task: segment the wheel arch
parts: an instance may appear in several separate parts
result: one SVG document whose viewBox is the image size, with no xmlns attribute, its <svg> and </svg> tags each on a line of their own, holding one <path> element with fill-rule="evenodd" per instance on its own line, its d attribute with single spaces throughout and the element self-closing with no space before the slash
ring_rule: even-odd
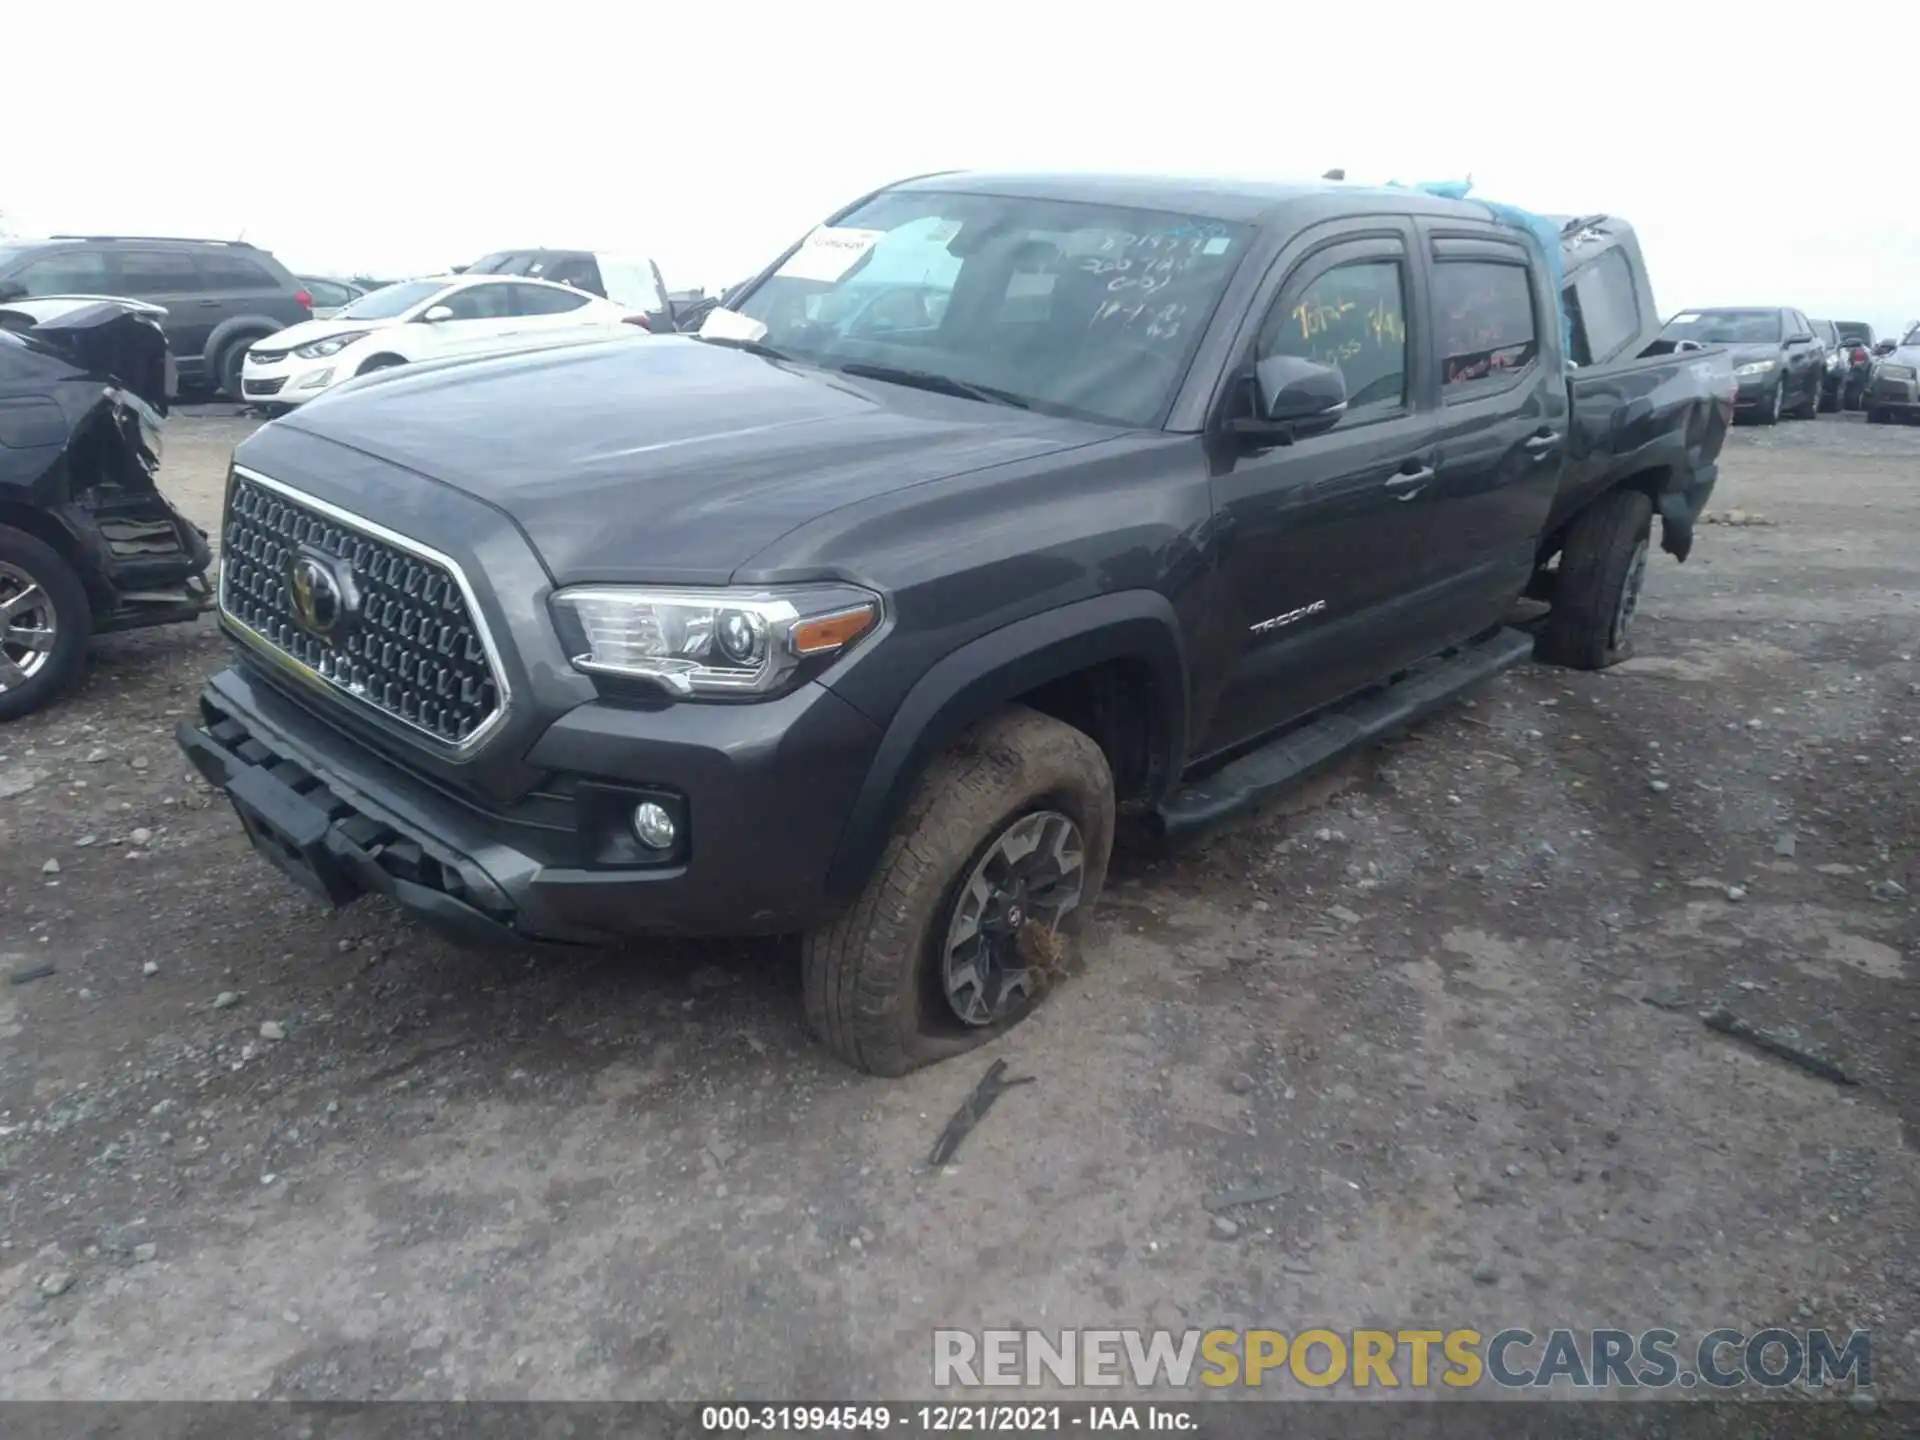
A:
<svg viewBox="0 0 1920 1440">
<path fill-rule="evenodd" d="M 104 582 L 95 558 L 89 554 L 83 542 L 56 518 L 45 511 L 0 498 L 0 526 L 17 530 L 45 544 L 70 567 L 96 608 L 111 598 L 111 589 Z"/>
<path fill-rule="evenodd" d="M 1153 591 L 1126 591 L 1086 600 L 1027 618 L 978 638 L 938 661 L 914 684 L 888 724 L 841 836 L 826 879 L 830 894 L 850 898 L 865 884 L 926 763 L 971 725 L 1009 704 L 1023 703 L 1087 731 L 1108 755 L 1121 796 L 1152 800 L 1176 778 L 1187 749 L 1188 668 L 1176 614 L 1166 597 Z"/>
<path fill-rule="evenodd" d="M 287 327 L 283 323 L 270 316 L 260 315 L 242 315 L 231 317 L 217 325 L 210 335 L 202 353 L 204 361 L 211 372 L 217 368 L 220 358 L 237 340 L 247 342 L 265 338 Z"/>
</svg>

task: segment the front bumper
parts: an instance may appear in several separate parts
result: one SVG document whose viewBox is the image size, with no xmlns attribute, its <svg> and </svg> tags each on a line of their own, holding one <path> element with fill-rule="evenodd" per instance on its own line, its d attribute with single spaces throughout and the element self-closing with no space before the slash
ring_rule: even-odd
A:
<svg viewBox="0 0 1920 1440">
<path fill-rule="evenodd" d="M 1736 413 L 1770 409 L 1782 383 L 1782 374 L 1778 369 L 1759 374 L 1738 376 L 1735 403 Z"/>
<path fill-rule="evenodd" d="M 633 708 L 597 703 L 580 706 L 547 729 L 528 757 L 548 775 L 536 793 L 502 806 L 450 792 L 388 759 L 243 665 L 215 676 L 201 696 L 199 723 L 182 722 L 176 738 L 201 775 L 228 794 L 254 847 L 298 883 L 336 906 L 370 892 L 384 894 L 457 940 L 495 944 L 602 945 L 633 936 L 778 934 L 813 928 L 841 908 L 827 893 L 825 874 L 878 742 L 878 727 L 818 685 L 764 703 Z M 679 805 L 686 842 L 666 863 L 639 861 L 625 822 L 634 804 L 653 795 Z"/>
<path fill-rule="evenodd" d="M 351 361 L 342 367 L 339 355 L 313 360 L 302 359 L 288 352 L 282 360 L 263 364 L 248 356 L 242 367 L 242 398 L 251 403 L 293 406 L 314 398 L 351 374 Z"/>
</svg>

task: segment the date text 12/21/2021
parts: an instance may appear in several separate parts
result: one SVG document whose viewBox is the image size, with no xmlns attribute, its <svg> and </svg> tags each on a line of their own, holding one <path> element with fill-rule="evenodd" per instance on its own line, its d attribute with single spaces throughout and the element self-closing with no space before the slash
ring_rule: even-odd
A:
<svg viewBox="0 0 1920 1440">
<path fill-rule="evenodd" d="M 707 1434 L 770 1432 L 892 1431 L 910 1435 L 1001 1433 L 1057 1434 L 1074 1432 L 1145 1431 L 1188 1434 L 1199 1427 L 1194 1407 L 1137 1403 L 1056 1405 L 964 1404 L 920 1405 L 825 1405 L 819 1404 L 711 1405 L 700 1408 L 700 1429 Z"/>
</svg>

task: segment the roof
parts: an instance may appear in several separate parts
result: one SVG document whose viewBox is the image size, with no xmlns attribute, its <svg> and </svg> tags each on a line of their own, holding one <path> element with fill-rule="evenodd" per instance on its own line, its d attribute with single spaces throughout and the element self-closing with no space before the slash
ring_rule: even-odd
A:
<svg viewBox="0 0 1920 1440">
<path fill-rule="evenodd" d="M 1249 179 L 1117 174 L 988 172 L 957 171 L 919 177 L 887 187 L 892 190 L 987 194 L 1115 205 L 1130 208 L 1175 212 L 1228 222 L 1259 223 L 1286 207 L 1337 196 L 1348 209 L 1377 209 L 1403 214 L 1468 215 L 1485 220 L 1486 210 L 1470 201 L 1449 200 L 1409 189 L 1385 189 L 1331 181 L 1285 182 Z"/>
</svg>

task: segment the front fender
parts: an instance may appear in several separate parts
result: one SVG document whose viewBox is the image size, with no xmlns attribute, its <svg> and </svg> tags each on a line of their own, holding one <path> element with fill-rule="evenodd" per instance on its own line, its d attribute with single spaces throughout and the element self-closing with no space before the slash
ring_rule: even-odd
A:
<svg viewBox="0 0 1920 1440">
<path fill-rule="evenodd" d="M 1023 619 L 976 639 L 934 664 L 906 695 L 885 732 L 843 832 L 827 877 L 829 892 L 849 899 L 865 885 L 923 767 L 966 727 L 1043 684 L 1105 662 L 1128 659 L 1145 665 L 1153 675 L 1164 764 L 1158 773 L 1177 777 L 1187 750 L 1188 667 L 1177 619 L 1169 599 L 1155 591 L 1133 590 L 1095 597 Z"/>
</svg>

